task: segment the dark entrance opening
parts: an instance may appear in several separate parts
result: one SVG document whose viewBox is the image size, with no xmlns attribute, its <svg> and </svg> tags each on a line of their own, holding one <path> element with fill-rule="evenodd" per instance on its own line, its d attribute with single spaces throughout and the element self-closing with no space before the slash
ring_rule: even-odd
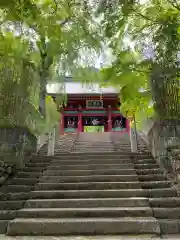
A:
<svg viewBox="0 0 180 240">
<path fill-rule="evenodd" d="M 119 130 L 117 129 L 122 130 L 126 128 L 126 118 L 125 118 L 122 116 L 113 116 L 112 119 L 112 125 L 113 129 Z"/>
<path fill-rule="evenodd" d="M 83 124 L 84 128 L 84 131 L 87 132 L 104 132 L 104 127 L 107 121 L 107 118 L 103 116 L 84 116 L 82 119 Z"/>
</svg>

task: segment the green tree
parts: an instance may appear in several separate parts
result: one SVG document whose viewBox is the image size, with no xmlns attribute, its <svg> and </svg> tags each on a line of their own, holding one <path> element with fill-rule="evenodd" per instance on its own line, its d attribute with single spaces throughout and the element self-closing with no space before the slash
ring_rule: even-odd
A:
<svg viewBox="0 0 180 240">
<path fill-rule="evenodd" d="M 27 0 L 25 1 L 4 1 L 0 3 L 2 16 L 1 23 L 1 56 L 3 56 L 1 64 L 1 73 L 3 81 L 1 83 L 1 98 L 4 102 L 3 114 L 7 116 L 13 110 L 19 120 L 21 114 L 24 118 L 28 115 L 27 112 L 17 111 L 17 108 L 22 109 L 26 100 L 28 107 L 26 111 L 32 111 L 32 106 L 34 106 L 34 114 L 38 113 L 37 105 L 41 106 L 41 114 L 45 117 L 45 109 L 49 109 L 45 105 L 46 87 L 47 83 L 53 79 L 56 74 L 59 74 L 59 69 L 61 65 L 61 71 L 65 72 L 78 62 L 74 60 L 79 58 L 79 50 L 85 48 L 95 48 L 100 46 L 96 36 L 97 30 L 93 22 L 92 16 L 86 4 L 79 5 L 75 2 L 62 0 L 57 1 L 49 0 L 39 1 Z M 21 102 L 14 101 L 12 96 Z M 12 83 L 10 88 L 10 78 Z M 6 106 L 11 107 L 11 111 Z M 8 34 L 9 31 L 14 34 Z M 18 90 L 14 91 L 15 87 Z"/>
<path fill-rule="evenodd" d="M 164 0 L 166 1 L 159 0 L 141 1 L 117 1 L 113 3 L 109 1 L 103 1 L 99 4 L 97 14 L 103 14 L 102 27 L 103 25 L 104 34 L 108 40 L 109 46 L 113 51 L 115 60 L 109 68 L 103 70 L 103 79 L 109 79 L 109 83 L 117 86 L 120 90 L 121 95 L 122 107 L 126 110 L 134 111 L 143 115 L 147 112 L 147 115 L 152 114 L 152 110 L 150 107 L 150 100 L 152 99 L 154 103 L 152 106 L 159 118 L 179 118 L 180 107 L 179 106 L 180 101 L 179 96 L 180 89 L 179 84 L 179 68 L 178 55 L 180 48 L 180 6 L 178 1 Z M 139 91 L 143 89 L 145 91 Z"/>
</svg>

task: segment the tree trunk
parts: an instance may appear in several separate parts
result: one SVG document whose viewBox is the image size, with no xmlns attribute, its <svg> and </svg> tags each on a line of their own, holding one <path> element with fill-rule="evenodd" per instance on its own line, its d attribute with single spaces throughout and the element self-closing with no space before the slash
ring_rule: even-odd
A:
<svg viewBox="0 0 180 240">
<path fill-rule="evenodd" d="M 46 58 L 46 54 L 41 54 L 42 60 L 40 75 L 40 85 L 39 102 L 39 110 L 43 117 L 45 118 L 46 114 L 46 102 L 45 104 L 46 97 L 46 93 L 47 77 L 47 70 L 45 64 Z"/>
<path fill-rule="evenodd" d="M 39 102 L 39 110 L 42 116 L 45 117 L 46 115 L 46 102 L 45 104 L 46 98 L 46 79 L 42 76 L 43 79 L 41 80 L 40 87 Z"/>
<path fill-rule="evenodd" d="M 53 58 L 51 56 L 47 56 L 47 55 L 46 51 L 45 53 L 41 53 L 42 61 L 40 75 L 40 87 L 39 104 L 39 110 L 43 117 L 45 118 L 46 114 L 46 96 L 47 90 L 46 92 L 47 81 L 48 73 L 49 69 L 53 62 Z"/>
</svg>

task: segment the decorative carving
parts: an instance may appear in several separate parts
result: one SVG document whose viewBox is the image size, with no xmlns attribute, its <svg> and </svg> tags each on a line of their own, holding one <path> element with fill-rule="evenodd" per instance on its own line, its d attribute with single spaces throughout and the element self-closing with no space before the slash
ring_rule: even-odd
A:
<svg viewBox="0 0 180 240">
<path fill-rule="evenodd" d="M 97 119 L 93 119 L 92 122 L 93 125 L 96 126 L 100 123 L 99 122 Z"/>
</svg>

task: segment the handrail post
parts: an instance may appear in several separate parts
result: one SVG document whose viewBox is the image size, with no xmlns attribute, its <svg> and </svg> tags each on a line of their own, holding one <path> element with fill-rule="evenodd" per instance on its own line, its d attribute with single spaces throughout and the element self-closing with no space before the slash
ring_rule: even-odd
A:
<svg viewBox="0 0 180 240">
<path fill-rule="evenodd" d="M 50 156 L 54 156 L 55 141 L 55 126 L 49 134 L 48 143 L 48 151 L 47 155 Z"/>
<path fill-rule="evenodd" d="M 133 114 L 133 123 L 134 121 L 133 128 L 131 125 L 130 130 L 130 138 L 131 148 L 131 152 L 136 153 L 138 152 L 138 148 L 137 137 L 137 133 L 136 124 L 135 117 Z"/>
</svg>

